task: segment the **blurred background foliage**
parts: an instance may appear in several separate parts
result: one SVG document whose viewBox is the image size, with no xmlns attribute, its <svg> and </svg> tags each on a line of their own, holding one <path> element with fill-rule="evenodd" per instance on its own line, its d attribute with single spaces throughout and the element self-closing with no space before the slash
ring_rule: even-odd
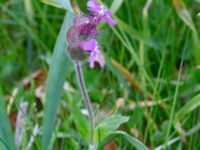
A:
<svg viewBox="0 0 200 150">
<path fill-rule="evenodd" d="M 116 4 L 120 4 L 118 8 L 111 0 L 102 1 L 115 12 L 114 16 L 118 23 L 117 27 L 110 27 L 105 24 L 99 27 L 102 31 L 98 38 L 103 53 L 106 61 L 106 66 L 102 69 L 97 65 L 94 69 L 90 69 L 87 62 L 83 64 L 83 69 L 87 87 L 96 112 L 96 117 L 98 121 L 110 114 L 117 112 L 130 117 L 128 122 L 119 128 L 137 138 L 144 143 L 150 148 L 154 149 L 160 145 L 164 145 L 171 140 L 179 138 L 176 142 L 169 146 L 170 149 L 186 149 L 196 150 L 200 148 L 199 138 L 200 116 L 199 102 L 200 84 L 200 65 L 199 44 L 200 18 L 198 15 L 200 8 L 200 2 L 197 0 L 185 0 L 183 6 L 183 1 L 173 0 L 153 0 L 149 8 L 145 14 L 144 10 L 147 0 L 115 0 Z M 14 133 L 16 129 L 16 119 L 20 109 L 20 105 L 23 101 L 28 103 L 28 108 L 25 117 L 26 122 L 23 129 L 22 136 L 21 148 L 25 149 L 30 141 L 33 131 L 37 124 L 41 127 L 44 107 L 44 97 L 45 85 L 48 73 L 49 65 L 52 63 L 51 58 L 56 39 L 65 14 L 65 10 L 58 9 L 35 0 L 31 1 L 25 0 L 0 0 L 0 93 L 1 101 L 5 101 L 10 124 Z M 77 106 L 84 112 L 84 106 L 82 102 L 76 81 L 74 66 L 72 64 L 68 66 L 68 70 L 58 111 L 54 131 L 53 142 L 55 149 L 63 149 L 67 147 L 73 149 L 80 147 L 84 147 L 85 143 L 77 132 L 74 123 L 75 118 L 71 112 L 71 101 L 76 101 Z M 106 145 L 120 148 L 133 149 L 127 142 L 119 138 Z M 40 149 L 41 134 L 40 129 L 33 140 L 32 147 Z M 77 0 L 81 10 L 87 13 L 86 6 L 87 0 Z M 2 103 L 1 107 L 5 107 Z"/>
</svg>

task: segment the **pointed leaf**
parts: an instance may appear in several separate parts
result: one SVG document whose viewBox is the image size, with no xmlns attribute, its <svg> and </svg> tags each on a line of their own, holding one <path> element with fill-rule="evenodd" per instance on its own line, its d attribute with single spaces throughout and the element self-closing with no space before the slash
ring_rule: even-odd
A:
<svg viewBox="0 0 200 150">
<path fill-rule="evenodd" d="M 65 39 L 66 32 L 70 26 L 73 20 L 73 14 L 69 13 L 68 12 L 65 18 L 59 34 L 57 39 L 53 54 L 49 72 L 48 74 L 47 87 L 45 97 L 45 103 L 46 101 L 45 108 L 43 124 L 43 132 L 42 145 L 42 149 L 45 150 L 49 147 L 52 134 L 54 126 L 55 119 L 56 117 L 56 113 L 58 106 L 62 89 L 63 89 L 64 82 L 66 77 L 67 71 L 71 63 L 70 62 L 65 51 L 66 49 L 66 37 Z"/>
<path fill-rule="evenodd" d="M 121 124 L 126 122 L 130 119 L 128 118 L 130 117 L 122 116 L 118 114 L 119 115 L 113 115 L 100 122 L 95 129 L 95 139 L 96 141 L 100 141 L 104 139 L 104 138 L 115 130 L 118 129 Z"/>
<path fill-rule="evenodd" d="M 189 101 L 189 102 L 182 107 L 176 114 L 176 119 L 180 119 L 185 117 L 186 115 L 190 113 L 195 109 L 199 107 L 200 107 L 200 94 L 197 95 L 190 100 Z"/>
<path fill-rule="evenodd" d="M 70 0 L 40 0 L 43 2 L 47 4 L 51 5 L 55 7 L 62 8 L 71 12 L 73 12 L 70 2 Z"/>
<path fill-rule="evenodd" d="M 123 4 L 124 0 L 114 0 L 111 6 L 110 10 L 111 10 L 113 14 L 117 12 L 117 11 L 121 6 Z"/>
<path fill-rule="evenodd" d="M 116 131 L 114 132 L 105 138 L 99 145 L 99 149 L 103 149 L 103 146 L 108 143 L 115 138 L 115 137 L 120 136 L 121 139 L 121 137 L 125 139 L 127 139 L 125 140 L 131 144 L 129 145 L 131 145 L 137 149 L 138 150 L 148 150 L 148 148 L 141 142 L 137 139 L 131 136 L 125 132 L 121 131 Z"/>
<path fill-rule="evenodd" d="M 16 149 L 15 145 L 12 131 L 10 126 L 9 119 L 6 113 L 5 104 L 3 100 L 2 99 L 1 97 L 0 104 L 0 149 L 4 150 L 11 149 L 9 150 L 14 150 Z"/>
<path fill-rule="evenodd" d="M 172 0 L 173 2 L 173 4 L 177 12 L 180 17 L 186 24 L 187 25 L 189 26 L 192 31 L 195 31 L 196 30 L 193 22 L 189 12 L 188 11 L 185 6 L 183 1 L 181 0 Z"/>
<path fill-rule="evenodd" d="M 87 120 L 84 115 L 80 112 L 80 110 L 77 106 L 76 101 L 73 101 L 72 104 L 71 109 L 72 107 L 72 111 L 74 118 L 74 122 L 75 120 L 76 127 L 78 131 L 81 135 L 86 141 L 89 141 L 89 137 L 90 133 L 89 124 Z"/>
</svg>

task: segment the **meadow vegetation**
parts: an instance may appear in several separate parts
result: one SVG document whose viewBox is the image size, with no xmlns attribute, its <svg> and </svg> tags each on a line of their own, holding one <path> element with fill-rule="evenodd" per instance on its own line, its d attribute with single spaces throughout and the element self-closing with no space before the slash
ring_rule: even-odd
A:
<svg viewBox="0 0 200 150">
<path fill-rule="evenodd" d="M 97 63 L 92 70 L 88 62 L 84 62 L 82 66 L 84 77 L 93 108 L 98 129 L 107 124 L 101 140 L 96 132 L 99 142 L 99 149 L 125 149 L 130 150 L 139 149 L 144 144 L 148 149 L 191 150 L 196 150 L 200 149 L 200 64 L 200 43 L 199 39 L 200 23 L 200 0 L 193 0 L 170 0 L 104 0 L 103 2 L 113 13 L 113 17 L 117 22 L 116 27 L 103 24 L 98 27 L 101 31 L 98 38 L 105 60 L 105 65 L 102 69 Z M 8 149 L 12 150 L 16 148 L 23 149 L 45 149 L 49 146 L 59 150 L 70 149 L 87 149 L 88 130 L 87 112 L 80 93 L 75 72 L 74 65 L 68 57 L 66 51 L 66 33 L 73 20 L 72 8 L 61 9 L 35 0 L 0 0 L 0 7 L 0 134 L 0 149 Z M 88 13 L 86 6 L 87 0 L 78 0 L 77 3 L 82 11 Z"/>
</svg>

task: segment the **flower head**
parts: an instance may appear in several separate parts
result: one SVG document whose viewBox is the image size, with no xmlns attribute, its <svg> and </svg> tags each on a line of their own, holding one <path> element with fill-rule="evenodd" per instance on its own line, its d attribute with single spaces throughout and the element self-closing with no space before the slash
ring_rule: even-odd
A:
<svg viewBox="0 0 200 150">
<path fill-rule="evenodd" d="M 89 0 L 87 4 L 88 10 L 95 13 L 95 15 L 94 15 L 99 22 L 100 23 L 105 21 L 111 25 L 115 25 L 116 24 L 115 19 L 114 21 L 111 17 L 112 14 L 111 11 L 105 9 L 103 5 L 99 5 L 96 1 L 97 0 Z"/>
<path fill-rule="evenodd" d="M 81 14 L 75 17 L 74 22 L 74 24 L 70 28 L 67 33 L 67 38 L 69 45 L 67 50 L 69 55 L 72 60 L 83 61 L 87 59 L 88 53 L 90 56 L 89 55 L 90 67 L 94 69 L 94 62 L 97 61 L 102 68 L 104 65 L 104 61 L 102 53 L 100 51 L 99 46 L 97 42 L 96 37 L 99 32 L 97 29 L 97 25 L 101 24 L 103 22 L 107 22 L 111 25 L 115 25 L 116 23 L 111 17 L 111 12 L 108 10 L 104 9 L 104 7 L 100 5 L 95 1 L 97 0 L 89 0 L 87 4 L 89 10 L 93 12 L 92 14 L 88 15 Z"/>
</svg>

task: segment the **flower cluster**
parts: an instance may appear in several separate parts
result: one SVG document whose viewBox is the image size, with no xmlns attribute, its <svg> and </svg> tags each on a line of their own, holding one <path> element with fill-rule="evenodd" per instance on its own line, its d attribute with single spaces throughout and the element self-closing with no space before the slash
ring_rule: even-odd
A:
<svg viewBox="0 0 200 150">
<path fill-rule="evenodd" d="M 96 37 L 99 32 L 97 28 L 98 25 L 104 22 L 106 22 L 111 25 L 115 25 L 117 23 L 111 17 L 111 11 L 110 11 L 106 9 L 101 5 L 96 2 L 96 0 L 89 0 L 87 4 L 87 9 L 92 12 L 92 13 L 88 15 L 80 14 L 79 15 L 75 17 L 73 26 L 68 30 L 67 34 L 67 38 L 69 45 L 67 51 L 72 60 L 79 61 L 83 61 L 87 59 L 88 54 L 90 54 L 89 59 L 90 63 L 90 67 L 93 68 L 94 66 L 94 62 L 97 60 L 101 67 L 105 66 L 104 65 L 104 60 L 102 55 L 99 49 L 99 46 L 97 42 Z"/>
</svg>

